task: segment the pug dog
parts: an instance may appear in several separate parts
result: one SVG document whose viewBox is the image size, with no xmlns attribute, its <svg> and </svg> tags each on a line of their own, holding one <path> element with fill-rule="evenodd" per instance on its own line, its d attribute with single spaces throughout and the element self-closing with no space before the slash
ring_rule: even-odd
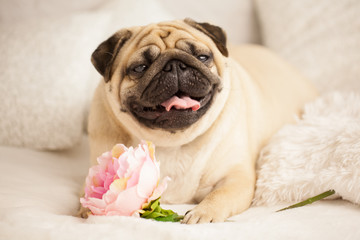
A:
<svg viewBox="0 0 360 240">
<path fill-rule="evenodd" d="M 318 95 L 313 86 L 292 67 L 264 47 L 249 45 L 227 47 L 225 33 L 221 28 L 207 23 L 199 23 L 190 19 L 186 19 L 130 28 L 120 30 L 99 45 L 92 55 L 92 63 L 103 78 L 95 92 L 90 112 L 88 126 L 92 164 L 96 164 L 96 158 L 113 147 L 117 143 L 133 146 L 137 145 L 142 139 L 152 141 L 156 147 L 156 156 L 160 163 L 161 176 L 170 176 L 171 180 L 161 199 L 163 203 L 176 204 L 185 203 L 198 205 L 184 215 L 183 224 L 219 222 L 225 221 L 229 217 L 245 210 L 251 205 L 256 182 L 255 163 L 261 149 L 271 136 L 284 124 L 293 122 L 305 103 L 314 99 Z"/>
</svg>

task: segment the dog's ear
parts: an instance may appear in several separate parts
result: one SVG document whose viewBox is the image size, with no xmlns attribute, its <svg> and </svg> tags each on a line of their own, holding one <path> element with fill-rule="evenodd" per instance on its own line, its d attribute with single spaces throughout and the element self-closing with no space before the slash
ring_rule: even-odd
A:
<svg viewBox="0 0 360 240">
<path fill-rule="evenodd" d="M 112 74 L 111 70 L 113 62 L 116 58 L 120 50 L 127 40 L 131 37 L 132 33 L 128 30 L 124 29 L 119 31 L 103 42 L 97 48 L 93 53 L 91 57 L 91 61 L 94 66 L 99 73 L 104 77 L 105 82 L 108 82 L 110 79 Z"/>
<path fill-rule="evenodd" d="M 189 18 L 185 18 L 184 22 L 202 32 L 209 36 L 214 42 L 215 43 L 217 47 L 224 56 L 228 57 L 228 51 L 226 45 L 226 34 L 223 29 L 217 26 L 212 25 L 208 23 L 199 23 Z"/>
</svg>

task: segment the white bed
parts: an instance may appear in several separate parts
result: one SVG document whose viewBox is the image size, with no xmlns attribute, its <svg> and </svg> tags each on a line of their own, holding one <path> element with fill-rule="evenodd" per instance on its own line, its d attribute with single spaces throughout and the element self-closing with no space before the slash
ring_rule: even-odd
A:
<svg viewBox="0 0 360 240">
<path fill-rule="evenodd" d="M 196 239 L 360 239 L 360 120 L 360 44 L 360 17 L 360 2 L 356 0 L 332 1 L 323 0 L 316 3 L 310 0 L 281 1 L 273 0 L 228 0 L 220 1 L 112 0 L 49 1 L 39 0 L 0 0 L 0 81 L 0 236 L 0 240 L 27 239 Z M 223 27 L 228 33 L 229 41 L 237 44 L 246 42 L 263 44 L 277 52 L 303 72 L 319 89 L 321 100 L 309 106 L 307 118 L 282 130 L 267 147 L 259 162 L 259 180 L 254 205 L 248 210 L 223 223 L 194 225 L 186 225 L 178 223 L 164 223 L 130 217 L 106 217 L 92 216 L 86 220 L 74 217 L 79 205 L 79 193 L 88 170 L 89 150 L 85 131 L 88 106 L 94 87 L 100 78 L 89 62 L 91 53 L 99 43 L 120 27 L 185 17 L 191 17 L 200 21 L 209 21 Z M 281 212 L 274 212 L 296 200 L 324 191 L 331 187 L 335 189 L 338 195 L 348 200 L 325 200 L 303 207 Z M 333 176 L 325 181 L 322 177 L 323 172 L 313 170 L 307 178 L 300 179 L 307 162 L 323 158 L 321 169 L 335 162 L 342 165 L 346 177 L 333 172 Z M 182 214 L 194 206 L 188 205 L 163 205 Z M 330 142 L 333 136 L 344 136 L 345 141 L 339 141 L 325 148 L 317 143 Z M 283 174 L 289 167 L 298 178 Z M 295 163 L 271 169 L 278 162 Z M 299 156 L 303 161 L 301 166 L 294 160 L 294 156 Z M 318 154 L 319 148 L 328 150 L 327 155 Z M 293 137 L 297 132 L 303 141 Z M 277 156 L 282 156 L 281 161 L 276 162 Z M 335 89 L 340 93 L 329 93 Z M 324 138 L 318 138 L 319 134 L 324 134 Z M 328 158 L 333 152 L 336 157 Z"/>
<path fill-rule="evenodd" d="M 1 171 L 0 180 L 0 199 L 1 203 L 0 214 L 0 239 L 92 239 L 96 240 L 107 239 L 238 239 L 359 239 L 360 233 L 358 226 L 360 219 L 360 210 L 358 206 L 342 200 L 331 200 L 317 203 L 304 207 L 278 213 L 274 212 L 285 205 L 280 205 L 268 207 L 253 207 L 241 214 L 233 217 L 224 223 L 196 225 L 187 225 L 176 223 L 164 223 L 130 217 L 110 217 L 92 216 L 87 220 L 71 216 L 76 212 L 79 202 L 78 192 L 82 185 L 87 170 L 88 160 L 88 151 L 87 138 L 83 137 L 82 144 L 70 150 L 50 152 L 22 149 L 11 147 L 0 147 L 1 156 L 0 167 Z M 183 213 L 192 208 L 192 205 L 163 205 L 178 212 Z"/>
</svg>

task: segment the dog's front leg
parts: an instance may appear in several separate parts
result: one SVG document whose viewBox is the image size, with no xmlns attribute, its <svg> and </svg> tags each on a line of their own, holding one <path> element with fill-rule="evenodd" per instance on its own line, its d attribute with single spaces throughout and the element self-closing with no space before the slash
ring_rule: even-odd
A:
<svg viewBox="0 0 360 240">
<path fill-rule="evenodd" d="M 219 222 L 223 222 L 229 217 L 239 213 L 249 208 L 253 197 L 255 184 L 255 171 L 254 167 L 250 166 L 237 165 L 236 167 L 232 168 L 229 172 L 216 186 L 213 191 L 208 194 L 197 206 L 186 214 L 182 222 L 189 224 Z"/>
</svg>

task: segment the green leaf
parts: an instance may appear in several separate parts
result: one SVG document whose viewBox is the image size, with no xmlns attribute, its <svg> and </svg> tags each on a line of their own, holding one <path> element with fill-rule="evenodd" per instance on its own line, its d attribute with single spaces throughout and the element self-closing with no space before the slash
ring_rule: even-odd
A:
<svg viewBox="0 0 360 240">
<path fill-rule="evenodd" d="M 168 222 L 177 222 L 181 221 L 184 217 L 185 216 L 181 216 L 176 213 L 172 214 L 171 214 L 165 217 L 160 217 L 153 219 L 157 221 Z"/>
<path fill-rule="evenodd" d="M 159 205 L 160 204 L 159 201 L 160 198 L 157 199 L 152 202 L 151 203 L 150 208 L 151 210 L 155 210 Z"/>
<path fill-rule="evenodd" d="M 293 205 L 287 207 L 276 211 L 277 212 L 283 211 L 286 210 L 303 206 L 307 205 L 325 198 L 334 194 L 335 194 L 335 191 L 333 190 L 329 190 L 325 192 L 315 196 L 311 198 L 309 198 L 303 201 Z"/>
<path fill-rule="evenodd" d="M 141 217 L 144 218 L 148 218 L 146 217 L 152 213 L 152 211 L 145 211 L 145 212 L 140 214 Z"/>
<path fill-rule="evenodd" d="M 143 218 L 152 219 L 154 219 L 158 217 L 165 217 L 167 216 L 159 212 L 151 212 L 150 214 Z"/>
<path fill-rule="evenodd" d="M 175 213 L 176 212 L 171 211 L 173 210 L 168 210 L 162 209 L 162 211 L 161 212 L 166 215 L 171 215 Z"/>
<path fill-rule="evenodd" d="M 143 218 L 150 219 L 152 219 L 157 221 L 161 221 L 166 222 L 164 221 L 173 222 L 177 222 L 183 219 L 183 216 L 181 216 L 171 210 L 162 209 L 159 202 L 160 198 L 157 199 L 152 201 L 146 206 L 141 210 L 145 211 L 139 215 Z"/>
<path fill-rule="evenodd" d="M 159 207 L 159 200 L 160 198 L 157 199 L 152 201 L 144 208 L 143 207 L 144 213 L 141 214 L 141 217 L 146 218 Z"/>
</svg>

